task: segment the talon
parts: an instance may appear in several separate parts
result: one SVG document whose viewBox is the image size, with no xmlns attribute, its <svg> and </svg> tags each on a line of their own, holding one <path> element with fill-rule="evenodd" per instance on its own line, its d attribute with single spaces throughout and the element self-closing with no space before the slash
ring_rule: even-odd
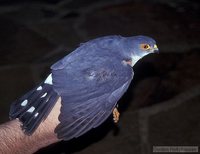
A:
<svg viewBox="0 0 200 154">
<path fill-rule="evenodd" d="M 113 111 L 113 119 L 114 123 L 118 123 L 120 114 L 117 108 L 115 107 Z"/>
</svg>

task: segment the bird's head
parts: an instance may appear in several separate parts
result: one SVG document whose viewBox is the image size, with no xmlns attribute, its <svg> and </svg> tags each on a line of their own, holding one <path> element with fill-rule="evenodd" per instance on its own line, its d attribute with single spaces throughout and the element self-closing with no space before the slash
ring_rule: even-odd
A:
<svg viewBox="0 0 200 154">
<path fill-rule="evenodd" d="M 151 53 L 158 53 L 158 48 L 155 40 L 151 38 L 146 36 L 143 36 L 139 35 L 141 36 L 137 36 L 129 37 L 125 38 L 124 42 L 125 54 L 128 61 L 129 59 L 129 63 L 132 66 L 134 66 L 136 62 L 145 56 Z"/>
</svg>

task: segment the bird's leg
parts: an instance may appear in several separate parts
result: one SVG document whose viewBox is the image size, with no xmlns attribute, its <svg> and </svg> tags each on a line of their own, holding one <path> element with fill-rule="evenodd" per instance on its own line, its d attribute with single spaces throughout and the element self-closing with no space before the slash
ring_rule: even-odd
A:
<svg viewBox="0 0 200 154">
<path fill-rule="evenodd" d="M 113 111 L 113 119 L 114 123 L 118 123 L 120 114 L 116 106 Z"/>
</svg>

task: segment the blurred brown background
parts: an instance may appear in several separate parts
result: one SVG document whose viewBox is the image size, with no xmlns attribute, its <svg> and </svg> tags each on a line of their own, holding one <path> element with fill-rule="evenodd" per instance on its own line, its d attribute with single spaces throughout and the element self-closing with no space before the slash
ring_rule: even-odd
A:
<svg viewBox="0 0 200 154">
<path fill-rule="evenodd" d="M 200 5 L 198 0 L 99 0 L 18 0 L 0 0 L 0 122 L 2 123 L 8 120 L 9 105 L 16 99 L 35 86 L 46 77 L 50 71 L 49 67 L 60 58 L 72 51 L 82 42 L 101 36 L 114 34 L 128 36 L 141 34 L 150 36 L 156 39 L 161 53 L 157 55 L 150 55 L 146 57 L 134 66 L 135 76 L 130 88 L 121 100 L 119 108 L 122 114 L 118 126 L 114 125 L 112 121 L 112 117 L 106 121 L 103 125 L 81 137 L 67 142 L 61 142 L 39 151 L 38 154 L 50 152 L 61 154 L 69 153 L 86 154 L 147 154 L 152 153 L 152 147 L 158 145 L 165 145 L 169 146 L 182 145 L 200 145 L 200 41 Z"/>
</svg>

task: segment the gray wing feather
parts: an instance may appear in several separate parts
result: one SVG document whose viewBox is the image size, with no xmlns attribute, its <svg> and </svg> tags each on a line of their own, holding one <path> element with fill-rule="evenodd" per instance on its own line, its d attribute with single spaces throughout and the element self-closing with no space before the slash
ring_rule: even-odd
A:
<svg viewBox="0 0 200 154">
<path fill-rule="evenodd" d="M 88 56 L 86 59 L 82 58 L 81 61 L 74 61 L 70 58 L 70 62 L 66 64 L 67 60 L 65 58 L 61 64 L 62 66 L 64 61 L 65 67 L 59 66 L 59 63 L 58 63 L 52 67 L 53 84 L 56 92 L 61 96 L 62 100 L 61 115 L 60 113 L 59 119 L 60 123 L 55 130 L 59 138 L 66 140 L 77 137 L 98 126 L 106 120 L 111 113 L 117 102 L 127 89 L 132 79 L 133 75 L 132 69 L 128 66 L 126 67 L 116 60 L 107 56 Z"/>
<path fill-rule="evenodd" d="M 121 87 L 115 91 L 110 95 L 107 94 L 100 97 L 101 101 L 100 103 L 98 98 L 91 99 L 86 102 L 84 102 L 77 104 L 72 104 L 74 103 L 67 104 L 67 107 L 64 107 L 64 103 L 62 108 L 61 109 L 61 115 L 58 117 L 61 122 L 58 126 L 55 131 L 58 133 L 58 138 L 61 138 L 65 140 L 69 140 L 73 138 L 76 138 L 82 135 L 90 130 L 90 129 L 98 127 L 101 124 L 108 118 L 111 113 L 117 102 L 117 101 L 120 97 L 119 93 L 124 93 L 128 87 L 129 83 L 129 81 L 127 81 L 124 86 Z M 102 103 L 103 101 L 104 105 L 102 106 L 101 102 Z M 109 102 L 109 100 L 110 100 L 115 102 Z"/>
</svg>

